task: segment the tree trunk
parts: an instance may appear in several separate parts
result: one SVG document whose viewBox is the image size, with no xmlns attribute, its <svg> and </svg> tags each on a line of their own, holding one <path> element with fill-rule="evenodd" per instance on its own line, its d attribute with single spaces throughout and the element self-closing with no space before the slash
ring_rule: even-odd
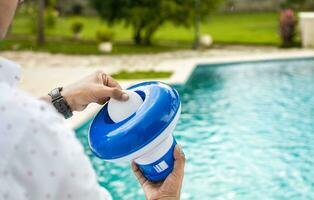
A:
<svg viewBox="0 0 314 200">
<path fill-rule="evenodd" d="M 152 28 L 147 30 L 145 35 L 144 42 L 145 45 L 151 45 L 152 43 L 152 37 L 156 30 L 157 30 L 157 26 L 156 28 Z"/>
<path fill-rule="evenodd" d="M 38 19 L 37 26 L 38 24 L 37 31 L 37 44 L 39 45 L 43 45 L 45 42 L 45 36 L 44 31 L 45 27 L 44 22 L 44 16 L 45 4 L 45 0 L 38 0 Z"/>
<path fill-rule="evenodd" d="M 141 28 L 137 28 L 135 31 L 135 33 L 133 35 L 133 40 L 136 45 L 140 45 L 142 42 L 142 34 L 141 36 L 142 29 Z"/>
<path fill-rule="evenodd" d="M 9 25 L 11 26 L 9 26 L 7 31 L 7 35 L 8 37 L 11 33 L 12 29 L 12 24 Z"/>
<path fill-rule="evenodd" d="M 148 46 L 152 44 L 151 39 L 151 37 L 145 37 L 144 42 L 143 44 L 145 45 L 149 45 Z"/>
<path fill-rule="evenodd" d="M 200 19 L 199 10 L 200 4 L 200 0 L 194 0 L 195 2 L 195 10 L 194 27 L 195 34 L 194 37 L 194 43 L 193 47 L 194 49 L 198 49 L 200 45 L 199 43 L 200 39 Z"/>
<path fill-rule="evenodd" d="M 146 45 L 151 45 L 152 43 L 152 39 L 154 34 L 158 29 L 164 22 L 164 19 L 159 19 L 152 23 L 147 25 L 145 34 L 144 43 Z"/>
</svg>

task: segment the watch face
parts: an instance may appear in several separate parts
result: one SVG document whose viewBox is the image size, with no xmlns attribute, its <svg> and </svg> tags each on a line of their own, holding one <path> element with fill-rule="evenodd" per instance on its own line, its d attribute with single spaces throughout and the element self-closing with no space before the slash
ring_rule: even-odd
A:
<svg viewBox="0 0 314 200">
<path fill-rule="evenodd" d="M 62 97 L 60 93 L 61 90 L 58 88 L 53 89 L 50 93 L 49 91 L 48 95 L 51 96 L 52 100 L 53 101 L 59 98 L 63 98 Z"/>
</svg>

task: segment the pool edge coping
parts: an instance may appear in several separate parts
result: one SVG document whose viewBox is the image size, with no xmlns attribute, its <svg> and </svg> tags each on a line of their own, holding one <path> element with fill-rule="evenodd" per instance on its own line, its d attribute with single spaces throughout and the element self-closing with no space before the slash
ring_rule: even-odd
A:
<svg viewBox="0 0 314 200">
<path fill-rule="evenodd" d="M 175 85 L 183 85 L 187 82 L 194 71 L 198 66 L 207 65 L 231 64 L 235 63 L 250 62 L 285 60 L 305 59 L 310 58 L 314 58 L 314 50 L 304 50 L 300 51 L 284 52 L 261 54 L 257 55 L 248 55 L 245 57 L 242 55 L 236 56 L 220 57 L 198 58 L 194 58 L 175 60 L 169 60 L 161 63 L 155 68 L 162 70 L 166 68 L 167 66 L 173 68 L 173 74 L 170 78 L 166 79 L 153 79 L 155 80 L 164 82 L 168 84 Z M 94 103 L 88 106 L 84 111 L 80 112 L 75 112 L 72 118 L 66 120 L 66 125 L 73 130 L 77 129 L 90 119 L 99 111 L 102 106 Z M 121 81 L 122 88 L 126 88 L 138 82 L 145 81 L 147 80 L 130 80 L 126 81 Z"/>
</svg>

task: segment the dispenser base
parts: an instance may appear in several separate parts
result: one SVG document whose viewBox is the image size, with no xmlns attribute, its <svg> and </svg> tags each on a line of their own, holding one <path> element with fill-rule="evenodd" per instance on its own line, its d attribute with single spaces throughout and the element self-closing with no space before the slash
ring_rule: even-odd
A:
<svg viewBox="0 0 314 200">
<path fill-rule="evenodd" d="M 143 165 L 144 164 L 138 164 L 139 167 L 143 174 L 148 180 L 153 182 L 157 182 L 165 180 L 168 175 L 172 172 L 174 164 L 174 158 L 173 154 L 175 146 L 176 146 L 176 142 L 173 136 L 171 134 L 172 143 L 169 149 L 161 158 L 156 161 L 152 163 Z"/>
</svg>

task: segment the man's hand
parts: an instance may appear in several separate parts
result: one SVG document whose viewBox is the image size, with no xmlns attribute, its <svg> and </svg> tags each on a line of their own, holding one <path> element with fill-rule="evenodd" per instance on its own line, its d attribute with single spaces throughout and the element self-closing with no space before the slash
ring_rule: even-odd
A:
<svg viewBox="0 0 314 200">
<path fill-rule="evenodd" d="M 144 177 L 142 173 L 138 167 L 133 161 L 132 166 L 133 171 L 139 182 L 144 191 L 147 200 L 179 200 L 180 198 L 180 193 L 184 174 L 185 158 L 184 154 L 179 145 L 176 145 L 174 152 L 174 157 L 175 161 L 174 164 L 174 168 L 172 172 L 163 182 L 153 183 L 149 181 Z"/>
<path fill-rule="evenodd" d="M 118 82 L 111 77 L 100 70 L 98 70 L 90 75 L 68 86 L 63 87 L 61 94 L 65 99 L 71 108 L 72 111 L 81 111 L 85 109 L 90 103 L 94 103 L 103 104 L 111 98 L 119 100 L 124 101 L 128 99 L 128 95 L 121 90 L 122 89 Z M 43 99 L 51 102 L 51 98 L 49 96 L 45 96 Z"/>
</svg>

